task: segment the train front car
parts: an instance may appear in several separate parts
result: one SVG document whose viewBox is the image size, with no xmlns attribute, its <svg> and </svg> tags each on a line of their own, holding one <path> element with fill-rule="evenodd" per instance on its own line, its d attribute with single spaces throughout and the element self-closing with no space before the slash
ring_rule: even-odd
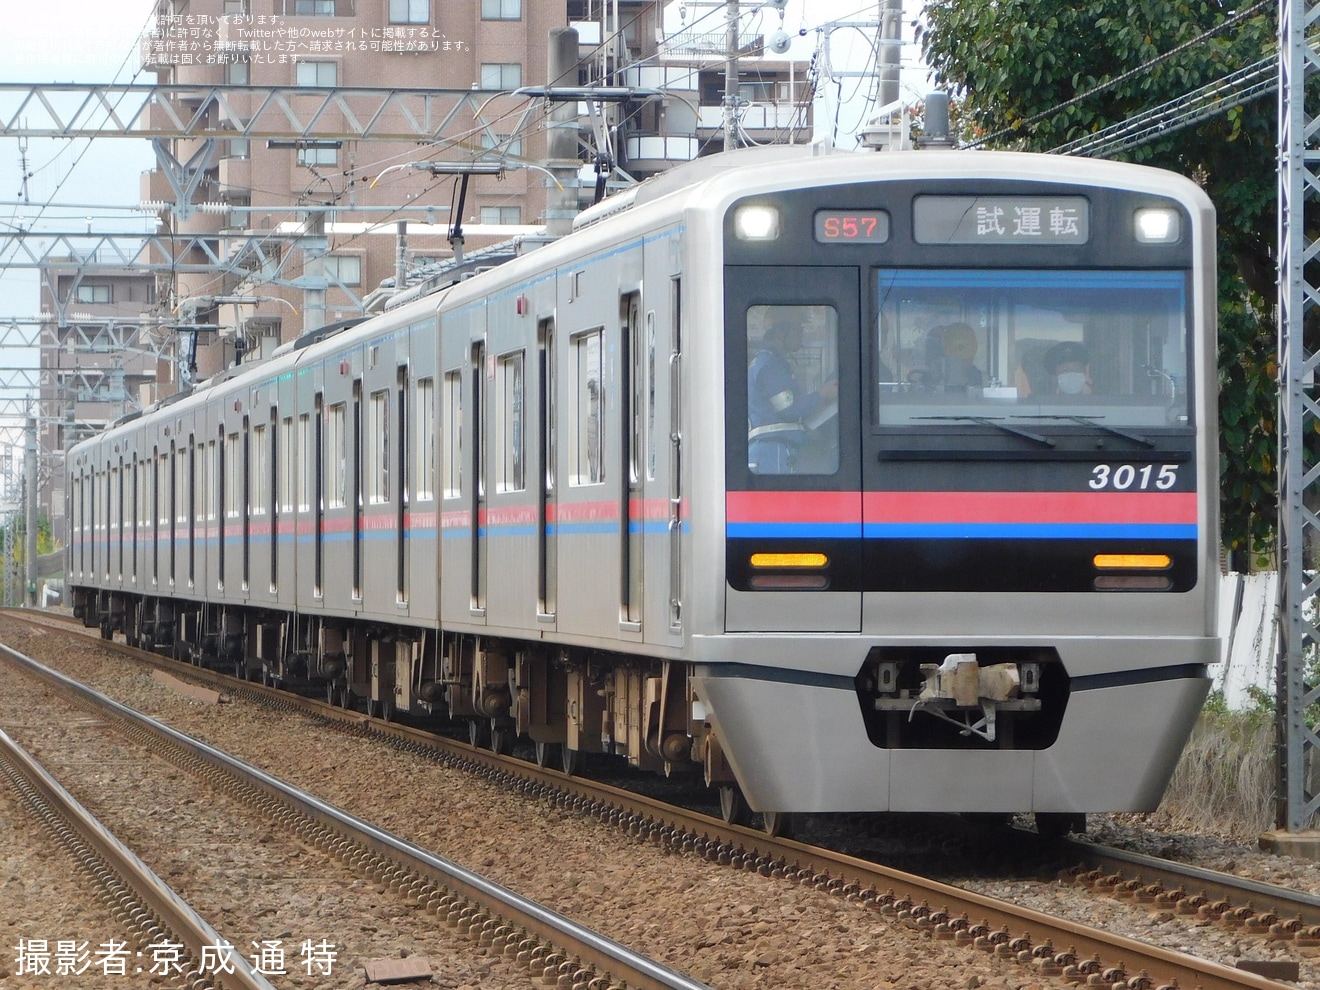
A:
<svg viewBox="0 0 1320 990">
<path fill-rule="evenodd" d="M 709 563 L 724 576 L 722 634 L 695 637 L 695 693 L 751 807 L 763 811 L 885 811 L 1035 812 L 1057 825 L 1085 812 L 1151 809 L 1158 803 L 1209 687 L 1208 666 L 1216 660 L 1217 474 L 1213 210 L 1200 189 L 1180 177 L 1141 167 L 1012 154 L 932 152 L 810 160 L 791 188 L 771 170 L 745 169 L 716 209 L 722 247 L 723 357 L 695 373 L 723 395 L 725 496 L 722 558 Z"/>
</svg>

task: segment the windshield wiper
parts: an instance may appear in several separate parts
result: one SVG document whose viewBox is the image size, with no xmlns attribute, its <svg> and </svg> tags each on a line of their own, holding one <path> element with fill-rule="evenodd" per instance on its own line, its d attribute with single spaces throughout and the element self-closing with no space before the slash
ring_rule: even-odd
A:
<svg viewBox="0 0 1320 990">
<path fill-rule="evenodd" d="M 1131 441 L 1142 445 L 1148 448 L 1154 448 L 1156 443 L 1147 437 L 1099 422 L 1102 417 L 1098 416 L 1085 416 L 1058 414 L 1035 414 L 1021 417 L 1028 419 L 1050 419 L 1070 421 L 1085 426 L 1093 426 L 1105 432 Z"/>
<path fill-rule="evenodd" d="M 992 427 L 1007 433 L 1021 437 L 1049 447 L 1055 447 L 1055 441 L 1042 435 L 1014 427 L 994 419 L 969 415 L 931 415 L 914 417 L 912 419 L 933 420 L 963 421 Z"/>
</svg>

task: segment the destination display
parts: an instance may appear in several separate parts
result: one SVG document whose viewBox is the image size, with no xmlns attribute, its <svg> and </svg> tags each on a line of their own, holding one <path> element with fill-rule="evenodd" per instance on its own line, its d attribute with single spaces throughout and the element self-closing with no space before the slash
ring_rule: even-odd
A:
<svg viewBox="0 0 1320 990">
<path fill-rule="evenodd" d="M 1089 202 L 1084 196 L 961 196 L 925 195 L 914 199 L 914 238 L 920 244 L 1085 244 L 1089 237 Z"/>
</svg>

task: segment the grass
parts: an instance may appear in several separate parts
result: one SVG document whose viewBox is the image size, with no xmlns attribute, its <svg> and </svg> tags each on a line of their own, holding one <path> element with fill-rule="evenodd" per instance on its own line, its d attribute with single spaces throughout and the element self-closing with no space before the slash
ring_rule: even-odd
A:
<svg viewBox="0 0 1320 990">
<path fill-rule="evenodd" d="M 1274 827 L 1276 783 L 1275 776 L 1275 733 L 1271 711 L 1261 707 L 1246 711 L 1227 711 L 1212 698 L 1202 713 L 1178 765 L 1156 816 L 1169 819 L 1174 827 L 1239 841 L 1253 842 L 1259 834 Z"/>
</svg>

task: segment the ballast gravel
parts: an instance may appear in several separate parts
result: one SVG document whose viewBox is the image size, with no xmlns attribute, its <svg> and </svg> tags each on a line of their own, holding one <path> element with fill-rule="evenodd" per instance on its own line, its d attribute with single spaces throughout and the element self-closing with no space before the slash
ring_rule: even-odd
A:
<svg viewBox="0 0 1320 990">
<path fill-rule="evenodd" d="M 109 656 L 93 641 L 70 643 L 67 637 L 0 618 L 0 641 L 143 712 L 316 794 L 329 802 L 553 908 L 712 987 L 740 990 L 766 987 L 853 990 L 1045 990 L 1070 986 L 1060 978 L 1043 978 L 1026 967 L 928 937 L 824 892 L 726 867 L 627 838 L 618 830 L 542 801 L 528 801 L 493 784 L 372 740 L 352 737 L 302 715 L 278 715 L 242 700 L 207 707 L 155 683 L 140 665 Z M 1233 966 L 1235 959 L 1299 958 L 1304 990 L 1320 990 L 1320 965 L 1304 950 L 1174 918 L 1058 883 L 971 879 L 953 881 L 1057 914 Z M 1320 891 L 1320 866 L 1264 853 L 1217 837 L 1162 832 L 1132 816 L 1097 821 L 1096 836 L 1151 853 L 1175 844 L 1182 860 Z M 48 868 L 30 826 L 0 856 L 8 875 L 27 876 Z M 60 931 L 70 918 L 29 899 L 22 916 L 30 931 Z M 439 973 L 431 986 L 505 986 L 498 974 Z M 13 912 L 0 885 L 0 932 L 14 932 Z M 427 954 L 431 948 L 424 941 L 390 948 Z M 182 851 L 196 838 L 182 829 L 173 838 Z M 0 728 L 14 712 L 0 701 Z M 234 836 L 231 842 L 255 842 L 256 836 Z"/>
</svg>

